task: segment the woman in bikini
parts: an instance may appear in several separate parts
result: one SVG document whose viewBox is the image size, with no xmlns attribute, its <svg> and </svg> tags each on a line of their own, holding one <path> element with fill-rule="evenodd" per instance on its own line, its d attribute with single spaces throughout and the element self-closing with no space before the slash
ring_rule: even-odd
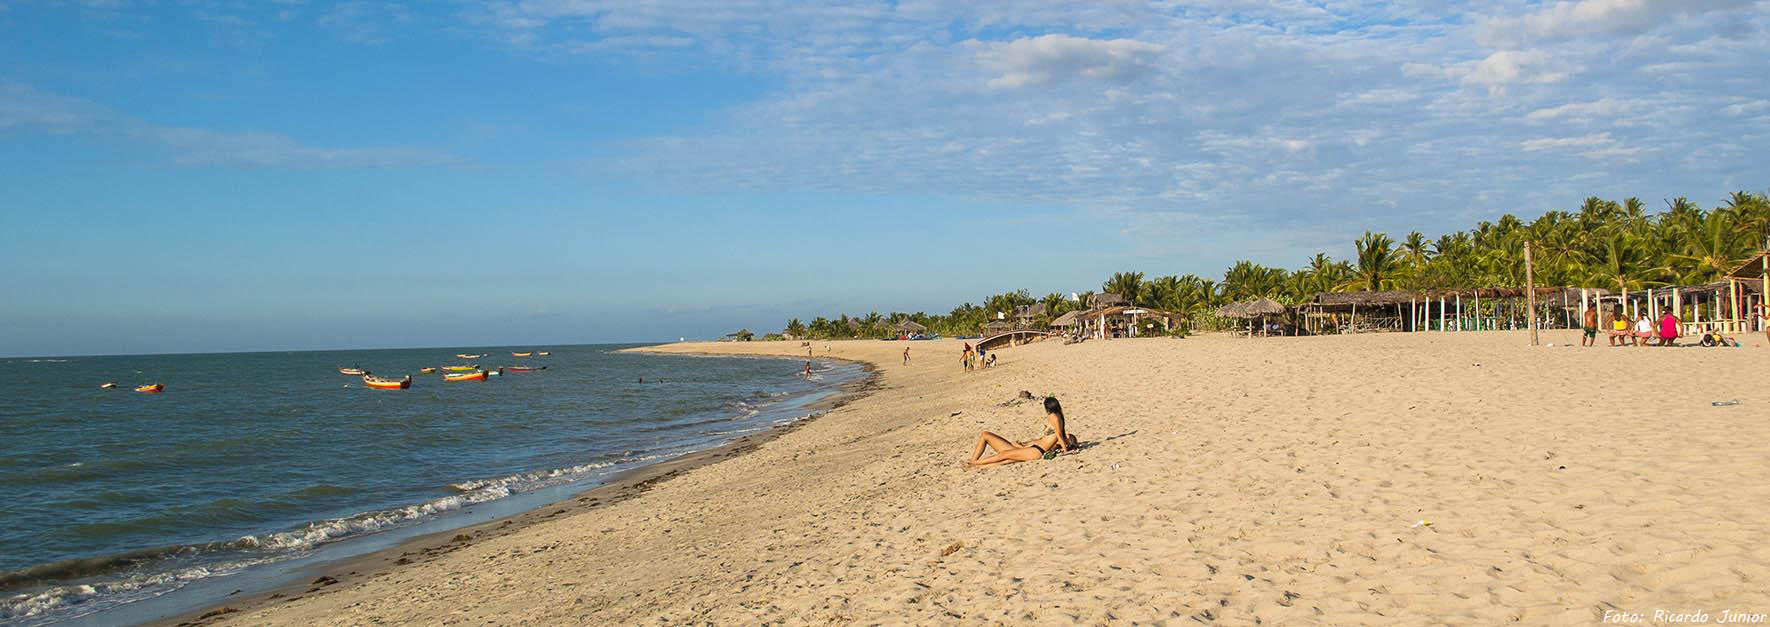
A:
<svg viewBox="0 0 1770 627">
<path fill-rule="evenodd" d="M 971 454 L 964 463 L 969 466 L 976 467 L 1034 460 L 1053 457 L 1060 451 L 1073 450 L 1077 445 L 1077 438 L 1067 432 L 1065 418 L 1059 401 L 1054 397 L 1046 397 L 1044 404 L 1052 434 L 1027 442 L 1013 442 L 987 431 L 980 434 Z M 994 449 L 995 455 L 984 457 L 985 452 Z"/>
</svg>

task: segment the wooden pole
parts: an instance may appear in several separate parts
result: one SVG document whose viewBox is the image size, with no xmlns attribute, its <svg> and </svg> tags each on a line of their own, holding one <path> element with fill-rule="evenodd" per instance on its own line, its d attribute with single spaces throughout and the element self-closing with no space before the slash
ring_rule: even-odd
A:
<svg viewBox="0 0 1770 627">
<path fill-rule="evenodd" d="M 1464 313 L 1460 293 L 1458 293 L 1456 297 L 1456 330 L 1460 332 L 1464 327 Z"/>
<path fill-rule="evenodd" d="M 1408 329 L 1409 333 L 1417 331 L 1417 316 L 1416 299 L 1410 296 L 1409 318 L 1408 325 Z"/>
<path fill-rule="evenodd" d="M 1726 326 L 1729 332 L 1735 332 L 1739 331 L 1739 322 L 1742 318 L 1739 314 L 1739 307 L 1738 303 L 1739 293 L 1737 280 L 1729 277 L 1729 287 L 1730 293 L 1729 297 L 1730 319 Z"/>
<path fill-rule="evenodd" d="M 1532 346 L 1538 346 L 1538 335 L 1535 314 L 1536 299 L 1535 294 L 1531 243 L 1527 240 L 1524 251 L 1525 255 L 1527 286 L 1527 296 L 1529 307 L 1527 322 L 1530 330 L 1530 340 Z"/>
</svg>

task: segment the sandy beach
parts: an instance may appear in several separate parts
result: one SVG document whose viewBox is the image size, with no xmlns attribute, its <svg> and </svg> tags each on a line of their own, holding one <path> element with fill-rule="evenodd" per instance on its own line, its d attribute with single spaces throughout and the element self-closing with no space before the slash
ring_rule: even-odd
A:
<svg viewBox="0 0 1770 627">
<path fill-rule="evenodd" d="M 1740 349 L 1578 348 L 1576 332 L 1545 332 L 1543 347 L 1528 347 L 1523 332 L 1240 339 L 1221 336 L 1034 344 L 1000 351 L 996 368 L 964 373 L 956 341 L 911 342 L 911 364 L 901 364 L 902 341 L 814 342 L 816 355 L 876 364 L 877 389 L 777 437 L 603 503 L 533 520 L 508 533 L 472 535 L 304 591 L 238 604 L 203 621 L 242 624 L 1014 623 L 1540 624 L 1653 623 L 1656 612 L 1770 612 L 1770 390 L 1763 381 L 1770 359 L 1762 334 L 1743 335 Z M 958 465 L 981 429 L 1022 440 L 1042 434 L 1044 416 L 1036 403 L 1015 401 L 1021 391 L 1059 396 L 1085 449 L 1056 459 L 974 470 Z M 656 351 L 804 355 L 797 341 L 662 345 Z"/>
</svg>

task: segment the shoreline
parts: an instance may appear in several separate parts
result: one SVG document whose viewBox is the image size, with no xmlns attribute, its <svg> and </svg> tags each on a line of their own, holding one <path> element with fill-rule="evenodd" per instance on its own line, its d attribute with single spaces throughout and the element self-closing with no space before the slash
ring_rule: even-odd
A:
<svg viewBox="0 0 1770 627">
<path fill-rule="evenodd" d="M 348 591 L 366 582 L 489 540 L 509 536 L 554 518 L 575 516 L 632 499 L 685 472 L 743 455 L 813 422 L 832 411 L 877 391 L 880 373 L 875 364 L 861 360 L 828 357 L 818 358 L 855 364 L 863 368 L 861 377 L 836 385 L 829 396 L 807 405 L 809 416 L 756 433 L 747 434 L 716 447 L 693 452 L 616 473 L 601 484 L 576 492 L 564 499 L 477 524 L 411 537 L 390 547 L 308 567 L 295 581 L 252 594 L 241 594 L 192 610 L 139 623 L 144 625 L 189 627 L 212 624 L 233 614 L 256 611 L 309 596 Z M 624 348 L 615 352 L 700 355 L 712 357 L 791 357 L 786 355 L 751 355 L 708 352 L 680 353 L 652 350 L 661 345 Z"/>
</svg>

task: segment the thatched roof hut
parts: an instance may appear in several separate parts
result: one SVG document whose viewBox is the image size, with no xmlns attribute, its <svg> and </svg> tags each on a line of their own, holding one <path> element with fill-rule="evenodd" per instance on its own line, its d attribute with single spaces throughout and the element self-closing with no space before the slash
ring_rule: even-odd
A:
<svg viewBox="0 0 1770 627">
<path fill-rule="evenodd" d="M 1090 308 L 1103 308 L 1129 304 L 1126 298 L 1117 294 L 1108 292 L 1102 292 L 1090 295 L 1087 303 Z"/>
<path fill-rule="evenodd" d="M 1227 318 L 1247 318 L 1246 303 L 1236 302 L 1221 306 L 1216 311 L 1216 316 Z"/>
<path fill-rule="evenodd" d="M 1013 329 L 1013 325 L 1010 323 L 1003 320 L 993 320 L 983 325 L 983 329 L 994 332 L 1005 332 Z"/>
<path fill-rule="evenodd" d="M 907 333 L 921 333 L 927 331 L 927 327 L 912 320 L 906 318 L 898 323 L 896 326 L 897 330 Z"/>
<path fill-rule="evenodd" d="M 1049 326 L 1055 328 L 1069 328 L 1077 325 L 1083 312 L 1078 310 L 1066 312 L 1050 322 Z"/>
<path fill-rule="evenodd" d="M 1256 300 L 1246 303 L 1244 310 L 1249 316 L 1270 315 L 1276 315 L 1285 313 L 1289 309 L 1271 298 L 1263 297 Z"/>
</svg>

